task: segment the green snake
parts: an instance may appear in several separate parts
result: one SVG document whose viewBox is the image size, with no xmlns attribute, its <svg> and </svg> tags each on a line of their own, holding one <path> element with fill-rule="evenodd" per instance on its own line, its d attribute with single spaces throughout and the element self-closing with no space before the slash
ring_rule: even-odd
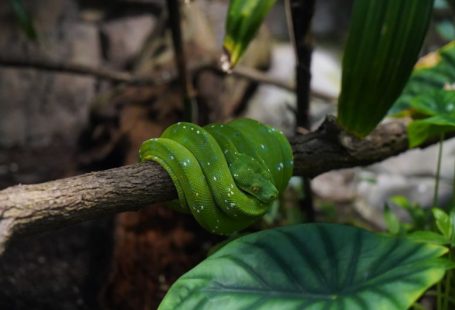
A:
<svg viewBox="0 0 455 310">
<path fill-rule="evenodd" d="M 191 212 L 202 227 L 215 234 L 228 235 L 247 227 L 268 211 L 271 204 L 285 188 L 293 172 L 293 156 L 291 147 L 288 141 L 280 131 L 252 119 L 238 119 L 226 124 L 213 124 L 202 127 L 192 123 L 180 122 L 168 127 L 159 138 L 148 139 L 139 149 L 140 161 L 154 161 L 161 165 L 169 174 L 176 188 L 178 195 L 178 203 L 172 205 L 180 211 Z"/>
</svg>

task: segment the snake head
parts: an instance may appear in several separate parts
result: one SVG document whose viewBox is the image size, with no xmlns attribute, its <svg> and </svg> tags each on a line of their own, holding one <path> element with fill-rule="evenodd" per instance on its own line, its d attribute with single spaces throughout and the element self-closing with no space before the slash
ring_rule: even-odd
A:
<svg viewBox="0 0 455 310">
<path fill-rule="evenodd" d="M 259 200 L 264 203 L 270 203 L 278 198 L 278 191 L 271 181 L 262 178 L 264 177 L 260 176 L 253 176 L 252 182 L 247 182 L 248 184 L 244 184 L 241 186 L 237 183 L 240 188 L 245 191 L 254 196 Z"/>
<path fill-rule="evenodd" d="M 278 191 L 273 182 L 270 173 L 257 160 L 250 156 L 242 153 L 236 153 L 229 164 L 230 171 L 234 178 L 236 185 L 242 190 L 250 194 L 260 201 L 267 204 L 278 198 Z"/>
</svg>

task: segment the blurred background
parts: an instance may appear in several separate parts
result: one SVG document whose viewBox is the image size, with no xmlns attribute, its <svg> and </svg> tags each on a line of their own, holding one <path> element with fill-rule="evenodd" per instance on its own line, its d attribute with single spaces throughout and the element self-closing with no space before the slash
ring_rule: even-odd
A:
<svg viewBox="0 0 455 310">
<path fill-rule="evenodd" d="M 163 129 L 181 118 L 183 111 L 166 9 L 165 0 L 22 0 L 35 31 L 31 35 L 20 21 L 17 10 L 9 1 L 0 1 L 0 189 L 17 184 L 32 184 L 137 162 L 137 151 L 143 140 L 159 135 Z M 155 309 L 171 284 L 182 274 L 203 259 L 211 248 L 223 239 L 202 231 L 193 218 L 156 205 L 144 209 L 84 223 L 15 243 L 0 258 L 0 309 Z M 221 52 L 228 0 L 195 0 L 182 2 L 182 26 L 188 68 L 198 104 L 200 123 L 219 122 L 242 116 L 255 118 L 281 129 L 289 136 L 295 135 L 295 95 L 291 90 L 236 76 L 227 76 L 216 69 Z M 312 180 L 317 219 L 322 221 L 355 222 L 368 227 L 383 228 L 382 207 L 393 195 L 403 195 L 425 207 L 431 204 L 434 179 L 435 149 L 429 148 L 410 152 L 371 167 L 330 172 Z M 340 85 L 340 63 L 353 1 L 317 0 L 310 39 L 314 47 L 311 70 L 312 74 L 311 127 L 316 128 L 327 114 L 333 114 Z M 259 70 L 272 79 L 293 87 L 295 58 L 289 37 L 283 1 L 278 1 L 240 65 L 245 70 Z M 453 15 L 444 0 L 437 1 L 433 23 L 422 54 L 428 52 L 455 38 Z M 300 179 L 293 179 L 285 202 L 270 212 L 259 226 L 266 227 L 305 221 L 305 216 L 298 208 Z M 450 141 L 446 143 L 440 190 L 442 202 L 451 196 L 452 162 L 455 155 L 455 144 Z M 136 77 L 145 83 L 119 83 L 119 78 L 65 71 L 64 64 L 73 64 Z M 61 65 L 61 70 L 49 71 L 49 63 Z"/>
</svg>

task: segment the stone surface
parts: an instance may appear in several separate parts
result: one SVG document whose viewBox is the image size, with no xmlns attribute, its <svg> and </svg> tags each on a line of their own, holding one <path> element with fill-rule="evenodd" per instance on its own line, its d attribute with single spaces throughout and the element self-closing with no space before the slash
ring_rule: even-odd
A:
<svg viewBox="0 0 455 310">
<path fill-rule="evenodd" d="M 105 55 L 107 59 L 114 67 L 123 68 L 128 65 L 141 50 L 148 36 L 151 32 L 156 22 L 155 18 L 150 15 L 144 15 L 142 16 L 129 17 L 113 20 L 105 23 L 101 28 L 102 34 L 104 38 L 106 46 Z"/>
<path fill-rule="evenodd" d="M 74 154 L 80 132 L 88 122 L 90 105 L 96 93 L 97 81 L 89 77 L 47 72 L 34 69 L 17 69 L 0 67 L 0 188 L 20 183 L 36 183 L 67 176 L 75 172 Z M 111 220 L 104 220 L 74 226 L 68 229 L 26 239 L 11 246 L 0 258 L 0 309 L 98 309 L 97 295 L 103 283 L 112 248 Z M 0 53 L 4 56 L 12 55 L 26 58 L 49 59 L 56 61 L 75 62 L 98 67 L 101 63 L 98 25 L 81 22 L 78 17 L 77 0 L 23 0 L 35 23 L 39 38 L 38 42 L 29 41 L 18 27 L 8 1 L 0 1 Z"/>
<path fill-rule="evenodd" d="M 319 197 L 337 203 L 349 203 L 365 218 L 379 226 L 384 228 L 383 209 L 385 204 L 389 204 L 394 212 L 403 219 L 408 219 L 408 215 L 400 209 L 390 204 L 392 196 L 405 196 L 411 203 L 416 203 L 426 209 L 432 206 L 433 200 L 438 152 L 438 144 L 424 149 L 415 149 L 377 164 L 364 168 L 359 168 L 329 172 L 317 177 L 312 181 L 313 189 Z M 448 204 L 452 196 L 455 155 L 455 138 L 444 143 L 442 159 L 441 174 L 438 196 L 440 207 Z"/>
<path fill-rule="evenodd" d="M 89 105 L 95 95 L 96 85 L 96 80 L 92 78 L 65 74 L 59 74 L 31 69 L 17 69 L 0 67 L 0 141 L 0 148 L 21 147 L 27 146 L 42 147 L 50 144 L 56 139 L 76 142 L 81 129 L 85 126 L 88 119 Z M 36 43 L 26 38 L 15 22 L 14 17 L 8 5 L 0 4 L 0 52 L 6 55 L 20 55 L 25 58 L 50 59 L 96 66 L 100 66 L 100 48 L 98 30 L 95 25 L 77 22 L 77 8 L 74 2 L 67 0 L 63 1 L 45 0 L 38 3 L 34 1 L 24 1 L 34 19 L 39 38 Z"/>
<path fill-rule="evenodd" d="M 86 77 L 40 71 L 34 69 L 20 70 L 9 68 L 0 68 L 0 101 L 4 104 L 0 105 L 0 147 L 27 146 L 44 146 L 50 144 L 56 138 L 75 142 L 81 130 L 85 126 L 88 119 L 89 105 L 95 95 L 96 85 L 96 80 L 90 77 Z M 59 43 L 66 48 L 61 48 L 61 53 L 54 58 L 65 57 L 68 61 L 95 66 L 99 64 L 99 44 L 96 28 L 90 25 L 70 24 L 64 26 L 66 38 Z"/>
<path fill-rule="evenodd" d="M 286 90 L 270 85 L 260 85 L 247 110 L 244 116 L 255 118 L 283 130 L 286 135 L 292 135 L 295 122 L 293 111 L 296 109 L 296 99 L 294 94 Z M 316 49 L 313 54 L 313 58 L 311 67 L 312 77 L 311 88 L 331 96 L 336 96 L 339 92 L 341 71 L 339 63 L 331 51 L 323 49 Z M 295 58 L 293 48 L 288 44 L 276 44 L 272 49 L 272 56 L 271 67 L 266 73 L 272 78 L 292 84 L 294 79 L 295 63 Z M 322 120 L 327 114 L 333 112 L 335 107 L 329 104 L 314 100 L 312 100 L 310 113 L 312 122 L 315 124 Z"/>
</svg>

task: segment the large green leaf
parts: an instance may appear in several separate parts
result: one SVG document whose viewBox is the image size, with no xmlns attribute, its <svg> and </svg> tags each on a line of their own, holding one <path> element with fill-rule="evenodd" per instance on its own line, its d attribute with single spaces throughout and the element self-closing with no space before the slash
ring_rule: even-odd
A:
<svg viewBox="0 0 455 310">
<path fill-rule="evenodd" d="M 444 247 L 375 234 L 362 229 L 334 224 L 305 224 L 268 230 L 238 238 L 225 246 L 180 278 L 170 289 L 160 306 L 160 310 L 175 309 L 237 309 L 352 309 L 407 309 L 428 288 L 440 280 L 447 268 L 452 267 L 449 261 L 440 257 L 448 250 Z"/>
<path fill-rule="evenodd" d="M 433 0 L 355 0 L 351 24 L 343 61 L 342 87 L 338 107 L 338 115 L 339 123 L 348 131 L 359 136 L 365 136 L 380 122 L 400 94 L 408 79 L 420 51 L 431 17 Z"/>
</svg>

